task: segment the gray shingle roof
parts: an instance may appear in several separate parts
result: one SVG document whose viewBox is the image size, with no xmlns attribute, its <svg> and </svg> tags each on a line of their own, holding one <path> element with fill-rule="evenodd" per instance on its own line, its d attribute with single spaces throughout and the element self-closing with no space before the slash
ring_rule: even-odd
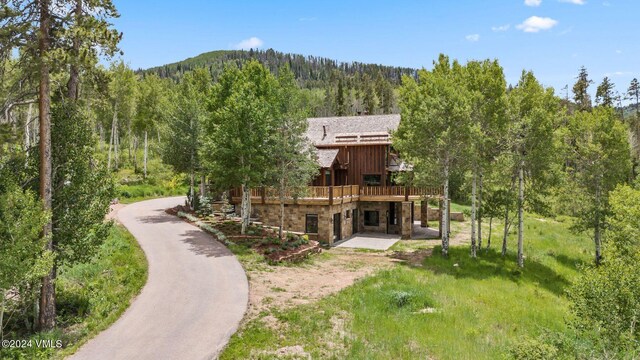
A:
<svg viewBox="0 0 640 360">
<path fill-rule="evenodd" d="M 339 149 L 319 149 L 317 150 L 318 162 L 321 168 L 330 168 L 332 165 L 339 151 Z"/>
<path fill-rule="evenodd" d="M 308 120 L 309 126 L 307 132 L 307 136 L 312 143 L 317 146 L 322 145 L 361 143 L 390 143 L 388 135 L 390 130 L 396 130 L 400 122 L 400 114 L 392 114 L 390 115 L 375 115 L 355 116 L 339 117 L 309 118 Z"/>
</svg>

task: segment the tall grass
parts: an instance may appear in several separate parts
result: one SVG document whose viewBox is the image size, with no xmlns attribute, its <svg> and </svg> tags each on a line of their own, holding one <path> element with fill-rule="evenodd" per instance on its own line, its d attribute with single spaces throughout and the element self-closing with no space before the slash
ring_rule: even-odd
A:
<svg viewBox="0 0 640 360">
<path fill-rule="evenodd" d="M 0 353 L 2 359 L 60 359 L 73 353 L 81 345 L 117 320 L 128 307 L 131 301 L 139 292 L 147 281 L 147 263 L 144 254 L 133 237 L 122 227 L 114 225 L 109 236 L 91 262 L 70 267 L 63 266 L 60 269 L 56 284 L 57 294 L 57 331 L 36 334 L 30 339 L 44 339 L 61 340 L 65 348 L 57 349 L 36 348 L 14 349 Z"/>
<path fill-rule="evenodd" d="M 438 250 L 419 267 L 400 265 L 366 278 L 339 293 L 311 304 L 283 311 L 275 309 L 269 314 L 280 320 L 280 326 L 266 326 L 261 318 L 249 322 L 231 341 L 221 358 L 273 358 L 279 356 L 278 349 L 299 345 L 314 358 L 385 359 L 488 359 L 505 358 L 515 342 L 527 337 L 534 337 L 546 331 L 566 332 L 565 319 L 568 315 L 568 303 L 564 291 L 578 273 L 578 264 L 591 260 L 590 241 L 584 237 L 571 234 L 566 223 L 529 215 L 525 221 L 526 241 L 525 252 L 527 256 L 524 270 L 517 267 L 513 250 L 503 259 L 498 241 L 494 241 L 493 249 L 479 251 L 479 259 L 470 259 L 468 246 L 451 248 L 449 258 L 441 258 Z M 509 239 L 510 249 L 515 249 L 515 237 L 513 233 Z"/>
</svg>

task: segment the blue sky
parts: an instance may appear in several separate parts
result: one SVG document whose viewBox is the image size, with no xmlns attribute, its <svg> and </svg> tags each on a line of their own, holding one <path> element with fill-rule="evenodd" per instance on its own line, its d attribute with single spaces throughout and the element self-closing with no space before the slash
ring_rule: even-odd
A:
<svg viewBox="0 0 640 360">
<path fill-rule="evenodd" d="M 121 45 L 125 60 L 134 68 L 145 68 L 177 61 L 208 51 L 259 45 L 261 49 L 273 48 L 279 51 L 322 56 L 344 61 L 358 61 L 401 66 L 429 68 L 440 52 L 463 61 L 471 59 L 497 58 L 505 69 L 508 83 L 516 83 L 522 69 L 532 70 L 545 85 L 554 87 L 560 93 L 566 84 L 572 85 L 581 65 L 585 65 L 597 86 L 604 76 L 609 76 L 621 92 L 626 90 L 631 79 L 640 76 L 640 47 L 636 40 L 640 31 L 637 25 L 640 8 L 640 0 L 512 0 L 348 1 L 296 1 L 274 0 L 270 1 L 140 0 L 113 0 L 122 16 L 115 20 L 116 28 L 125 34 Z"/>
</svg>

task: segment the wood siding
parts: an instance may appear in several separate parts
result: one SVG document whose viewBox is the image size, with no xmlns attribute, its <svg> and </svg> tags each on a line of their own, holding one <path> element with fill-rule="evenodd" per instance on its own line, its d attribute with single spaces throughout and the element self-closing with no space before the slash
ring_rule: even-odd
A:
<svg viewBox="0 0 640 360">
<path fill-rule="evenodd" d="M 324 169 L 318 177 L 313 181 L 313 185 L 319 186 L 340 185 L 357 185 L 364 186 L 363 175 L 380 175 L 381 179 L 381 185 L 388 184 L 387 176 L 388 154 L 388 149 L 389 145 L 384 144 L 378 145 L 340 146 L 331 147 L 339 149 L 336 162 L 331 170 L 334 183 L 330 184 L 326 183 L 324 175 L 325 173 Z"/>
</svg>

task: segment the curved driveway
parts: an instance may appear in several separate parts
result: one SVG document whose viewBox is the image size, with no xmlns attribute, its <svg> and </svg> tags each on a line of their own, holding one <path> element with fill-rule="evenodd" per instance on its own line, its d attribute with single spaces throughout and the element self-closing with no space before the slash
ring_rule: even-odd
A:
<svg viewBox="0 0 640 360">
<path fill-rule="evenodd" d="M 237 328 L 245 312 L 248 301 L 248 283 L 243 268 L 229 250 L 196 227 L 164 212 L 167 208 L 184 203 L 184 196 L 139 202 L 125 207 L 118 212 L 117 218 L 133 235 L 141 245 L 149 264 L 149 276 L 146 284 L 137 298 L 121 317 L 110 327 L 81 347 L 71 359 L 208 359 L 215 358 Z"/>
</svg>

